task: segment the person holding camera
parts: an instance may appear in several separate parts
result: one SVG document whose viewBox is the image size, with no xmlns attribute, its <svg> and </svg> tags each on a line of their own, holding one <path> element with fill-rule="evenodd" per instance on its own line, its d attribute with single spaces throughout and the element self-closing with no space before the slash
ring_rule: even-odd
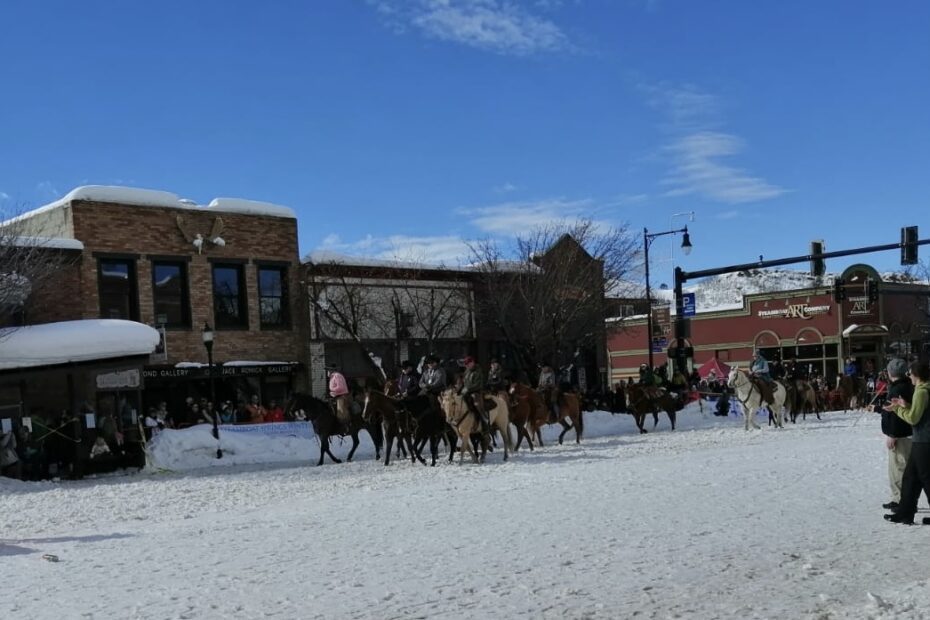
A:
<svg viewBox="0 0 930 620">
<path fill-rule="evenodd" d="M 891 501 L 882 505 L 884 509 L 894 510 L 898 508 L 901 498 L 901 487 L 903 473 L 911 452 L 911 443 L 912 427 L 891 411 L 883 410 L 884 406 L 894 398 L 900 398 L 907 402 L 912 402 L 914 388 L 908 377 L 908 366 L 906 361 L 900 358 L 895 358 L 889 361 L 886 369 L 890 382 L 886 388 L 887 392 L 875 406 L 875 411 L 881 413 L 881 426 L 888 452 L 888 473 L 891 492 Z"/>
</svg>

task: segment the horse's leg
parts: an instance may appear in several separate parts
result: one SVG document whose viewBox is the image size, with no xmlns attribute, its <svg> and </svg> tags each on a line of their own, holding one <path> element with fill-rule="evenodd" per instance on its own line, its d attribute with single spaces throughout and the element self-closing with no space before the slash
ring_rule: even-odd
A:
<svg viewBox="0 0 930 620">
<path fill-rule="evenodd" d="M 580 444 L 581 439 L 583 432 L 583 412 L 580 408 L 577 414 L 577 418 L 573 420 L 574 427 L 576 431 L 576 443 Z"/>
<path fill-rule="evenodd" d="M 531 437 L 535 435 L 536 439 L 536 443 L 540 448 L 544 447 L 544 445 L 541 434 L 541 426 L 534 422 L 532 425 L 532 429 L 530 433 Z"/>
<path fill-rule="evenodd" d="M 330 448 L 330 441 L 331 436 L 327 434 L 326 441 L 326 447 L 325 452 L 331 459 L 335 463 L 341 463 L 342 461 L 335 456 L 332 452 Z M 322 455 L 321 457 L 320 464 L 322 464 Z"/>
<path fill-rule="evenodd" d="M 563 429 L 559 436 L 558 441 L 559 444 L 562 445 L 564 436 L 572 427 L 573 425 L 570 423 L 565 422 L 564 418 L 559 420 L 559 424 L 563 427 Z"/>
<path fill-rule="evenodd" d="M 347 462 L 351 462 L 354 454 L 358 447 L 360 442 L 358 434 L 358 430 L 354 430 L 351 435 L 352 439 L 352 447 L 347 457 Z"/>
<path fill-rule="evenodd" d="M 393 425 L 385 422 L 383 426 L 383 430 L 385 441 L 385 451 L 384 449 L 385 458 L 384 465 L 387 466 L 390 462 L 395 435 Z"/>
<path fill-rule="evenodd" d="M 669 417 L 670 422 L 672 431 L 674 431 L 676 427 L 676 421 L 677 413 L 674 411 L 667 411 L 667 413 Z"/>
<path fill-rule="evenodd" d="M 448 459 L 450 463 L 453 461 L 459 438 L 457 433 L 451 428 L 447 428 L 445 431 L 444 436 L 448 443 L 449 449 L 449 457 Z"/>
<path fill-rule="evenodd" d="M 319 459 L 316 466 L 320 466 L 323 464 L 324 456 L 326 452 L 326 445 L 328 442 L 328 437 L 321 434 L 317 436 L 320 442 L 320 450 Z"/>
<path fill-rule="evenodd" d="M 652 413 L 654 419 L 654 423 L 653 430 L 655 430 L 657 426 L 658 422 L 658 414 L 656 410 L 653 410 Z"/>
<path fill-rule="evenodd" d="M 761 427 L 757 424 L 755 419 L 758 413 L 758 411 L 761 407 L 756 408 L 750 408 L 750 416 L 749 420 L 753 428 L 757 430 L 761 430 Z"/>
</svg>

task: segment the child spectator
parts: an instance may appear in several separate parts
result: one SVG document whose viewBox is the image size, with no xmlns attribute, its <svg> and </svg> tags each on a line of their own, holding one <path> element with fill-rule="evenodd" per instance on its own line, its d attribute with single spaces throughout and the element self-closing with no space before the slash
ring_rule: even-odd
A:
<svg viewBox="0 0 930 620">
<path fill-rule="evenodd" d="M 276 400 L 271 400 L 268 408 L 265 413 L 264 420 L 265 422 L 270 423 L 284 422 L 285 420 L 283 409 L 277 404 Z"/>
<path fill-rule="evenodd" d="M 95 442 L 90 451 L 90 458 L 93 459 L 98 460 L 106 455 L 111 455 L 110 449 L 105 440 L 102 436 L 98 436 L 95 441 Z"/>
</svg>

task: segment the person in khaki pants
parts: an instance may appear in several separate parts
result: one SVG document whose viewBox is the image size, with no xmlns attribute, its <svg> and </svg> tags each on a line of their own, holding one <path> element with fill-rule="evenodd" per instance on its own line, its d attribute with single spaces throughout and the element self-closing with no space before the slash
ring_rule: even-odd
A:
<svg viewBox="0 0 930 620">
<path fill-rule="evenodd" d="M 912 429 L 911 425 L 901 419 L 892 411 L 883 411 L 881 405 L 876 405 L 877 409 L 882 415 L 881 425 L 888 451 L 888 471 L 891 494 L 891 501 L 883 504 L 883 508 L 892 510 L 897 509 L 901 498 L 902 475 L 911 452 L 911 441 Z M 886 369 L 890 380 L 886 397 L 887 402 L 897 397 L 907 402 L 912 400 L 914 387 L 908 377 L 908 365 L 906 361 L 900 358 L 894 358 L 888 364 Z"/>
</svg>

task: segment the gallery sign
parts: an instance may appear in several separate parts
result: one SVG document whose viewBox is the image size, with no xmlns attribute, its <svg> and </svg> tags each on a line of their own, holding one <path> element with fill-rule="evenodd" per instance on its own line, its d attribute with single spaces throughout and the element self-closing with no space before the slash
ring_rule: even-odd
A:
<svg viewBox="0 0 930 620">
<path fill-rule="evenodd" d="M 764 319 L 780 318 L 793 319 L 810 319 L 815 316 L 829 313 L 831 305 L 823 305 L 811 306 L 805 303 L 791 304 L 782 308 L 758 311 L 757 316 Z"/>
</svg>

